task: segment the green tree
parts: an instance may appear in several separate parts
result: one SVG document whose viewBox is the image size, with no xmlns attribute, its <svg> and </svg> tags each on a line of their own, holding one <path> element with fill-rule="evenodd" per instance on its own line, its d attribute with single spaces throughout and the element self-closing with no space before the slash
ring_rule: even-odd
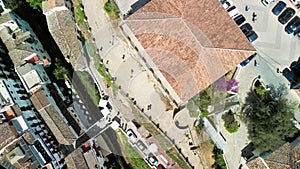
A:
<svg viewBox="0 0 300 169">
<path fill-rule="evenodd" d="M 62 65 L 61 61 L 57 58 L 55 60 L 55 67 L 56 67 L 54 71 L 53 72 L 54 76 L 59 80 L 65 80 L 63 79 L 69 80 L 68 77 L 69 71 L 66 67 Z"/>
<path fill-rule="evenodd" d="M 36 9 L 40 11 L 42 10 L 42 4 L 43 0 L 26 0 L 26 2 L 28 2 L 30 6 L 34 9 Z"/>
<path fill-rule="evenodd" d="M 191 99 L 189 101 L 187 104 L 187 109 L 189 110 L 191 118 L 192 117 L 198 117 L 198 116 L 201 111 L 201 117 L 206 117 L 208 114 L 207 108 L 211 103 L 212 90 L 211 87 L 208 87 L 208 88 L 202 91 Z"/>
<path fill-rule="evenodd" d="M 13 10 L 17 9 L 18 8 L 23 5 L 24 5 L 24 1 L 22 0 L 3 0 L 3 2 L 5 6 L 5 8 L 7 8 Z"/>
<path fill-rule="evenodd" d="M 118 7 L 113 0 L 108 0 L 104 5 L 104 9 L 106 12 L 107 13 L 111 15 L 112 15 L 113 19 L 117 19 L 119 16 L 120 11 L 119 11 Z"/>
<path fill-rule="evenodd" d="M 62 66 L 60 66 L 56 68 L 53 73 L 54 73 L 55 77 L 59 80 L 67 79 L 66 78 L 69 72 L 69 70 Z"/>
<path fill-rule="evenodd" d="M 263 95 L 257 95 L 254 91 L 250 91 L 247 96 L 245 104 L 248 108 L 244 110 L 244 120 L 248 126 L 248 130 L 249 138 L 253 143 L 257 151 L 262 153 L 266 151 L 271 150 L 276 147 L 284 143 L 286 138 L 292 137 L 297 131 L 292 122 L 294 115 L 293 113 L 296 108 L 296 104 L 286 99 L 287 92 L 287 88 L 282 84 L 276 88 L 272 85 L 270 85 L 270 90 L 265 92 Z"/>
<path fill-rule="evenodd" d="M 222 119 L 223 119 L 225 123 L 224 125 L 227 131 L 231 133 L 233 133 L 237 131 L 239 127 L 239 125 L 237 121 L 236 121 L 233 113 L 230 109 L 229 111 L 222 115 Z"/>
</svg>

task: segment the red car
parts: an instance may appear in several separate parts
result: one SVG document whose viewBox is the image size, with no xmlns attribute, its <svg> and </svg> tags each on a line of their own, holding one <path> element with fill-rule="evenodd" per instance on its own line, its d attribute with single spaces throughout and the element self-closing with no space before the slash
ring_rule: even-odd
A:
<svg viewBox="0 0 300 169">
<path fill-rule="evenodd" d="M 165 167 L 161 164 L 160 163 L 157 167 L 157 169 L 165 169 Z"/>
</svg>

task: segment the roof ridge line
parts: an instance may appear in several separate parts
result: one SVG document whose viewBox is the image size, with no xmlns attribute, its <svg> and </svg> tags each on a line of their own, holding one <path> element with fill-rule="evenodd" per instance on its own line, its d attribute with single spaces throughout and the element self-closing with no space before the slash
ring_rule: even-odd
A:
<svg viewBox="0 0 300 169">
<path fill-rule="evenodd" d="M 188 1 L 189 0 L 185 0 L 185 1 L 182 13 L 181 14 L 181 18 L 182 18 L 186 8 Z"/>
<path fill-rule="evenodd" d="M 224 50 L 239 51 L 243 51 L 254 52 L 257 50 L 245 49 L 239 49 L 229 48 L 215 47 L 211 47 L 203 46 L 203 48 L 214 49 Z"/>
<path fill-rule="evenodd" d="M 192 36 L 201 47 L 204 47 L 200 41 L 198 39 L 190 28 L 187 24 L 184 18 L 181 18 L 181 22 L 182 21 L 184 25 L 188 30 Z"/>
<path fill-rule="evenodd" d="M 132 21 L 149 21 L 164 20 L 170 20 L 168 19 L 172 20 L 181 19 L 181 17 L 170 17 L 166 18 L 151 18 L 137 19 L 131 19 L 125 20 L 125 22 Z"/>
</svg>

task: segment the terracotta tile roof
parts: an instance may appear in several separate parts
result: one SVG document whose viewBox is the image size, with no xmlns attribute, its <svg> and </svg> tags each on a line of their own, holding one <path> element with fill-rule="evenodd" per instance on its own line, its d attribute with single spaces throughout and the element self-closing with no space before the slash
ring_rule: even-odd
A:
<svg viewBox="0 0 300 169">
<path fill-rule="evenodd" d="M 293 151 L 292 147 L 290 143 L 286 143 L 283 145 L 278 149 L 269 155 L 265 160 L 269 167 L 270 166 L 279 166 L 284 167 L 281 169 L 288 168 L 289 168 L 291 164 L 293 154 L 292 151 Z"/>
<path fill-rule="evenodd" d="M 246 38 L 226 12 L 218 0 L 206 0 L 202 1 L 194 0 L 180 0 L 176 1 L 168 0 L 153 0 L 126 19 L 125 22 L 139 42 L 143 47 L 154 63 L 175 91 L 182 101 L 186 101 L 205 88 L 241 62 L 255 52 L 255 50 L 252 45 Z"/>
<path fill-rule="evenodd" d="M 16 117 L 16 115 L 14 111 L 12 110 L 14 109 L 8 108 L 10 109 L 6 110 L 5 114 L 4 114 L 7 120 L 9 120 L 15 117 Z"/>
<path fill-rule="evenodd" d="M 165 17 L 171 18 L 180 17 L 184 8 L 185 2 L 187 0 L 178 0 L 174 1 L 170 0 L 153 0 L 147 4 L 142 8 L 135 12 L 130 18 L 133 19 L 147 19 L 151 18 L 152 19 L 157 18 L 155 19 L 167 18 Z"/>
<path fill-rule="evenodd" d="M 67 168 L 78 169 L 88 169 L 88 167 L 84 157 L 83 156 L 83 155 L 80 149 L 79 148 L 75 150 L 65 158 L 65 163 L 66 161 Z"/>
<path fill-rule="evenodd" d="M 34 106 L 38 111 L 45 107 L 46 106 L 50 105 L 50 103 L 44 91 L 43 90 L 39 90 L 39 91 L 34 93 L 30 98 L 30 99 Z"/>
<path fill-rule="evenodd" d="M 74 134 L 71 131 L 68 125 L 66 124 L 53 105 L 51 105 L 46 95 L 42 89 L 31 96 L 31 100 L 33 104 L 40 114 L 51 131 L 57 139 L 60 144 L 71 144 L 76 138 Z"/>
<path fill-rule="evenodd" d="M 50 119 L 48 118 L 47 120 L 52 120 L 52 122 L 56 125 L 52 127 L 56 127 L 57 127 L 60 133 L 62 134 L 63 138 L 67 140 L 69 144 L 70 144 L 75 141 L 76 137 L 75 136 L 71 131 L 69 127 L 64 121 L 62 118 L 55 109 L 53 105 L 51 105 L 45 108 L 45 109 L 48 114 L 50 118 Z M 49 126 L 51 131 L 51 128 L 53 128 Z M 56 133 L 53 134 L 56 136 Z"/>
<path fill-rule="evenodd" d="M 259 169 L 263 168 L 264 169 L 263 166 L 267 165 L 269 169 L 294 169 L 298 167 L 299 167 L 300 153 L 300 144 L 299 144 L 294 147 L 289 143 L 287 142 L 276 150 L 274 151 L 270 154 L 266 156 L 264 160 L 263 160 L 259 157 L 247 163 L 248 168 L 251 169 Z"/>
<path fill-rule="evenodd" d="M 81 56 L 81 53 L 78 40 L 77 37 L 77 33 L 75 29 L 75 23 L 73 20 L 69 10 L 65 7 L 65 9 L 63 10 L 58 10 L 46 16 L 48 27 L 48 28 L 50 32 L 57 44 L 65 58 L 70 61 L 70 62 L 76 70 L 76 67 L 78 63 L 78 58 L 82 57 Z"/>
<path fill-rule="evenodd" d="M 249 169 L 267 169 L 267 168 L 261 158 L 258 157 L 256 158 L 255 159 L 248 162 L 246 163 L 248 164 L 246 164 Z"/>
</svg>

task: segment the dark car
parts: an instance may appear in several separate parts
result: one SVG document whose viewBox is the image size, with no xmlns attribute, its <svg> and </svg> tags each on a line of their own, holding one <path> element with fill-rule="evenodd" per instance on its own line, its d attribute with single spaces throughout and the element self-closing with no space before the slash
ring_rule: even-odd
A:
<svg viewBox="0 0 300 169">
<path fill-rule="evenodd" d="M 245 22 L 246 19 L 245 18 L 243 15 L 239 15 L 235 18 L 234 19 L 235 23 L 239 26 L 244 22 Z"/>
<path fill-rule="evenodd" d="M 278 20 L 281 24 L 285 24 L 286 23 L 294 16 L 295 12 L 295 10 L 289 7 L 286 9 L 279 15 Z"/>
<path fill-rule="evenodd" d="M 299 28 L 300 28 L 300 18 L 297 16 L 295 17 L 289 22 L 285 28 L 285 31 L 289 34 L 293 33 L 294 32 Z"/>
<path fill-rule="evenodd" d="M 242 25 L 240 28 L 245 35 L 249 34 L 250 30 L 251 32 L 253 28 L 252 27 L 249 23 L 245 23 L 247 24 Z"/>
<path fill-rule="evenodd" d="M 246 66 L 257 54 L 256 53 L 252 55 L 246 59 L 242 62 L 239 64 L 243 67 Z"/>
<path fill-rule="evenodd" d="M 253 31 L 251 31 L 246 35 L 248 40 L 251 42 L 255 41 L 258 37 L 258 35 Z"/>
<path fill-rule="evenodd" d="M 294 32 L 294 36 L 298 37 L 300 40 L 300 28 L 297 28 L 299 29 Z"/>
<path fill-rule="evenodd" d="M 279 15 L 286 6 L 286 3 L 282 2 L 284 1 L 279 1 L 272 10 L 272 13 L 275 15 Z"/>
</svg>

